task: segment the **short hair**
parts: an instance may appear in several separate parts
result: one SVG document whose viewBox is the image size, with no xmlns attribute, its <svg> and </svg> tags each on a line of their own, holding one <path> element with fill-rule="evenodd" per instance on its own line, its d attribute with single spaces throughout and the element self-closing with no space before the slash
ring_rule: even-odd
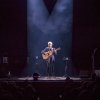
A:
<svg viewBox="0 0 100 100">
<path fill-rule="evenodd" d="M 48 45 L 52 45 L 54 44 L 50 41 L 49 40 Z"/>
</svg>

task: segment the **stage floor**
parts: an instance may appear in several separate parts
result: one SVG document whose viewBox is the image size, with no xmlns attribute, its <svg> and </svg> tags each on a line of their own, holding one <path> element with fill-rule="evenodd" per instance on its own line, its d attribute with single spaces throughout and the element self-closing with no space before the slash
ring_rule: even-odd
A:
<svg viewBox="0 0 100 100">
<path fill-rule="evenodd" d="M 45 80 L 43 81 L 49 80 L 53 81 L 54 80 L 66 80 L 66 77 L 39 77 L 38 80 Z M 18 80 L 33 80 L 33 77 L 21 77 L 23 78 L 18 78 Z M 70 79 L 75 80 L 81 80 L 81 78 L 71 77 L 70 78 Z"/>
<path fill-rule="evenodd" d="M 50 81 L 54 82 L 55 81 L 61 81 L 59 82 L 63 81 L 62 82 L 66 80 L 66 77 L 50 77 L 42 76 L 38 78 L 38 81 L 44 81 L 42 82 Z M 0 81 L 7 81 L 5 80 L 12 81 L 26 81 L 24 80 L 30 81 L 34 81 L 34 78 L 32 77 L 15 77 L 11 78 L 0 78 Z M 69 77 L 71 80 L 76 81 L 81 81 L 81 78 L 77 77 Z"/>
</svg>

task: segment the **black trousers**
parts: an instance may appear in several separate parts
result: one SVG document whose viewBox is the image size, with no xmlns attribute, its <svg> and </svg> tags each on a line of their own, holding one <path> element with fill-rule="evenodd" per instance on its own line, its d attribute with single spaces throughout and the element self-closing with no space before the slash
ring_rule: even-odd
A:
<svg viewBox="0 0 100 100">
<path fill-rule="evenodd" d="M 46 70 L 47 76 L 54 76 L 54 62 L 56 61 L 52 61 L 52 59 L 48 60 L 50 61 L 47 61 L 47 72 Z"/>
</svg>

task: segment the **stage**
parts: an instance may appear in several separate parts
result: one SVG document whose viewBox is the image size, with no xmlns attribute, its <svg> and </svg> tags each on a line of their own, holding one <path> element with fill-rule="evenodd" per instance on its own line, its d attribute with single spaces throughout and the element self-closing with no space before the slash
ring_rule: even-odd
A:
<svg viewBox="0 0 100 100">
<path fill-rule="evenodd" d="M 39 77 L 38 80 L 41 81 L 65 81 L 66 79 L 66 77 Z M 23 77 L 21 78 L 16 78 L 19 80 L 33 80 L 33 77 Z M 71 77 L 69 78 L 75 81 L 77 81 L 82 80 L 80 78 Z"/>
<path fill-rule="evenodd" d="M 33 77 L 26 76 L 28 77 L 12 77 L 4 78 L 0 78 L 0 81 L 10 81 L 23 82 L 27 81 L 32 82 L 37 82 L 35 81 L 39 82 L 65 82 L 67 80 L 71 80 L 75 82 L 79 82 L 83 80 L 90 80 L 90 78 L 86 78 L 74 77 L 66 77 L 64 76 L 60 77 L 56 77 L 52 76 L 54 77 L 41 76 L 37 78 L 39 79 L 35 80 L 34 79 Z"/>
</svg>

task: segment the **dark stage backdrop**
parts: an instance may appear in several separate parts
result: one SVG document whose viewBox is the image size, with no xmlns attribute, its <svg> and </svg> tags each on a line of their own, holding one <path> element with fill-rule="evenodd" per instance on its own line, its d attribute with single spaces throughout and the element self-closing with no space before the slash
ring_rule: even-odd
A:
<svg viewBox="0 0 100 100">
<path fill-rule="evenodd" d="M 5 75 L 5 77 L 10 70 L 12 74 L 16 76 L 18 76 L 21 72 L 22 71 L 24 66 L 26 66 L 27 49 L 27 28 L 26 15 L 26 11 L 27 7 L 26 4 L 26 0 L 0 0 L 0 61 L 1 59 L 0 64 L 0 73 L 1 75 Z M 3 61 L 3 57 L 8 57 L 8 63 L 7 63 Z"/>
<path fill-rule="evenodd" d="M 21 75 L 25 66 L 27 65 L 27 1 L 25 0 L 0 0 L 0 74 L 5 76 L 8 72 L 10 70 L 12 74 L 16 76 Z M 76 72 L 82 69 L 85 69 L 90 70 L 92 66 L 92 62 L 91 55 L 93 54 L 94 50 L 96 50 L 95 55 L 95 65 L 96 69 L 100 69 L 100 34 L 100 15 L 99 13 L 100 9 L 99 0 L 72 0 L 74 1 L 73 6 L 73 32 L 72 51 L 72 60 L 74 67 L 76 70 Z M 8 63 L 3 63 L 3 61 L 2 57 L 8 57 Z M 50 10 L 49 6 L 48 7 L 49 13 L 51 13 Z M 48 6 L 50 1 L 48 0 L 47 5 L 48 3 Z"/>
<path fill-rule="evenodd" d="M 73 16 L 74 14 L 73 19 L 73 53 L 72 51 L 73 59 L 73 64 L 77 67 L 75 68 L 82 69 L 91 70 L 93 59 L 92 61 L 92 56 L 94 53 L 94 65 L 96 69 L 100 69 L 100 15 L 99 10 L 100 12 L 99 0 L 74 0 L 74 9 Z"/>
</svg>

